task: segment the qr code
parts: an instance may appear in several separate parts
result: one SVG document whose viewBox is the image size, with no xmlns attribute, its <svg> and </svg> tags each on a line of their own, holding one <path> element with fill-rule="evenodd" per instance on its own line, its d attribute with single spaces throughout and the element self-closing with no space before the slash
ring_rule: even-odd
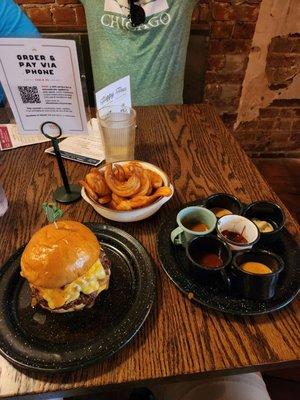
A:
<svg viewBox="0 0 300 400">
<path fill-rule="evenodd" d="M 40 97 L 39 95 L 38 88 L 35 86 L 18 86 L 18 89 L 20 93 L 23 104 L 32 103 L 30 104 L 41 103 Z"/>
</svg>

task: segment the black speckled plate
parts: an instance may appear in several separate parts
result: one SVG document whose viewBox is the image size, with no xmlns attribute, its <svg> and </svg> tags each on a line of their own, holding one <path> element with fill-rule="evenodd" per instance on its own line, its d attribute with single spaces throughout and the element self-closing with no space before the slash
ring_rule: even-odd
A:
<svg viewBox="0 0 300 400">
<path fill-rule="evenodd" d="M 59 314 L 53 314 L 40 308 L 32 309 L 30 305 L 30 296 L 28 284 L 20 275 L 20 257 L 24 248 L 19 249 L 16 253 L 0 270 L 0 353 L 11 362 L 27 369 L 48 372 L 68 371 L 77 369 L 106 358 L 119 350 L 131 340 L 141 327 L 149 313 L 155 298 L 156 290 L 156 278 L 153 263 L 143 246 L 129 234 L 112 226 L 87 223 L 86 225 L 96 234 L 112 263 L 112 271 L 109 289 L 99 295 L 94 306 L 90 309 L 73 313 Z"/>
<path fill-rule="evenodd" d="M 205 281 L 201 281 L 193 276 L 188 269 L 188 260 L 186 256 L 185 251 L 181 246 L 174 246 L 170 239 L 170 233 L 176 226 L 176 216 L 179 210 L 177 210 L 167 216 L 160 228 L 157 237 L 157 248 L 159 259 L 164 270 L 172 282 L 184 293 L 192 300 L 200 304 L 225 313 L 240 315 L 252 315 L 269 313 L 284 307 L 295 298 L 299 290 L 300 264 L 300 250 L 293 238 L 285 229 L 279 240 L 269 246 L 262 247 L 258 244 L 255 248 L 262 248 L 267 249 L 281 256 L 285 263 L 285 267 L 279 279 L 275 296 L 269 300 L 254 300 L 245 298 L 240 296 L 236 293 L 227 291 L 222 281 L 214 280 L 213 282 Z M 184 205 L 186 206 L 195 205 L 201 205 L 201 200 Z"/>
</svg>

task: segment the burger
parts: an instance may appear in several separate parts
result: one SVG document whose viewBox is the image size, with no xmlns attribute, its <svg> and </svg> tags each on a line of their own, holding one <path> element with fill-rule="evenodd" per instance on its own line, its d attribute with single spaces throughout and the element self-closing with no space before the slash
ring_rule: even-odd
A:
<svg viewBox="0 0 300 400">
<path fill-rule="evenodd" d="M 21 276 L 28 281 L 31 291 L 32 298 L 31 305 L 34 307 L 38 305 L 48 310 L 61 313 L 72 312 L 92 307 L 98 295 L 108 288 L 110 275 L 110 262 L 92 231 L 80 222 L 62 220 L 45 226 L 35 233 L 25 248 L 21 258 Z"/>
</svg>

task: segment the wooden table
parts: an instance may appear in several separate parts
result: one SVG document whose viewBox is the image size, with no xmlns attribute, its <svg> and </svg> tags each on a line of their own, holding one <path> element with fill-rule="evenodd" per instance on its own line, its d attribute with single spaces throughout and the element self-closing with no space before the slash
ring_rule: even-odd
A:
<svg viewBox="0 0 300 400">
<path fill-rule="evenodd" d="M 300 358 L 299 306 L 299 299 L 295 301 L 285 309 L 265 316 L 241 317 L 227 315 L 194 305 L 173 286 L 160 267 L 157 259 L 155 243 L 158 226 L 168 211 L 180 205 L 219 191 L 226 191 L 237 195 L 243 203 L 259 199 L 268 199 L 276 201 L 284 208 L 283 204 L 271 190 L 220 120 L 210 105 L 195 105 L 150 107 L 138 109 L 137 158 L 156 164 L 164 169 L 175 186 L 175 194 L 171 201 L 149 220 L 130 224 L 113 224 L 122 228 L 140 240 L 155 260 L 159 273 L 157 301 L 144 326 L 134 339 L 122 350 L 106 361 L 72 373 L 50 376 L 18 370 L 0 356 L 0 398 L 20 395 L 55 392 L 67 395 L 81 391 L 127 383 L 136 384 L 141 381 L 155 381 L 188 376 L 240 373 L 297 364 Z M 1 181 L 6 190 L 10 204 L 9 211 L 0 221 L 1 252 L 0 257 L 1 264 L 17 249 L 30 238 L 34 231 L 46 223 L 40 204 L 51 199 L 51 195 L 59 180 L 55 158 L 42 152 L 49 144 L 41 144 L 1 153 L 0 172 Z M 88 204 L 82 201 L 64 207 L 65 217 L 81 221 L 103 222 L 102 218 Z M 73 162 L 66 162 L 67 170 L 71 181 L 76 182 L 85 175 L 89 167 Z M 288 229 L 300 240 L 299 228 L 285 208 Z"/>
</svg>

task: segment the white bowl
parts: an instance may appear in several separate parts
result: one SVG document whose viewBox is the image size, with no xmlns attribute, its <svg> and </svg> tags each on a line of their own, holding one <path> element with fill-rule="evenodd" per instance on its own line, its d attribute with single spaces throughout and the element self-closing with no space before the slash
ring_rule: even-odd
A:
<svg viewBox="0 0 300 400">
<path fill-rule="evenodd" d="M 81 189 L 81 194 L 84 200 L 90 204 L 91 204 L 95 211 L 101 215 L 105 218 L 118 222 L 133 222 L 142 220 L 148 218 L 159 210 L 163 204 L 170 200 L 174 192 L 173 186 L 171 185 L 167 176 L 161 169 L 149 163 L 141 161 L 137 161 L 144 167 L 153 171 L 157 173 L 162 177 L 164 185 L 170 187 L 173 193 L 168 197 L 162 197 L 158 199 L 147 207 L 140 208 L 129 211 L 121 211 L 113 210 L 107 207 L 101 205 L 90 199 L 86 193 L 84 188 Z M 128 163 L 129 161 L 116 162 L 121 165 Z M 105 168 L 105 165 L 98 169 L 101 170 Z"/>
<path fill-rule="evenodd" d="M 239 251 L 249 249 L 259 240 L 260 236 L 259 230 L 255 224 L 250 220 L 242 216 L 238 215 L 227 215 L 220 218 L 219 219 L 216 227 L 218 236 L 229 245 L 230 249 L 234 251 Z M 243 232 L 243 236 L 247 241 L 247 243 L 239 244 L 225 237 L 222 233 L 225 229 L 230 231 L 239 233 Z"/>
</svg>

